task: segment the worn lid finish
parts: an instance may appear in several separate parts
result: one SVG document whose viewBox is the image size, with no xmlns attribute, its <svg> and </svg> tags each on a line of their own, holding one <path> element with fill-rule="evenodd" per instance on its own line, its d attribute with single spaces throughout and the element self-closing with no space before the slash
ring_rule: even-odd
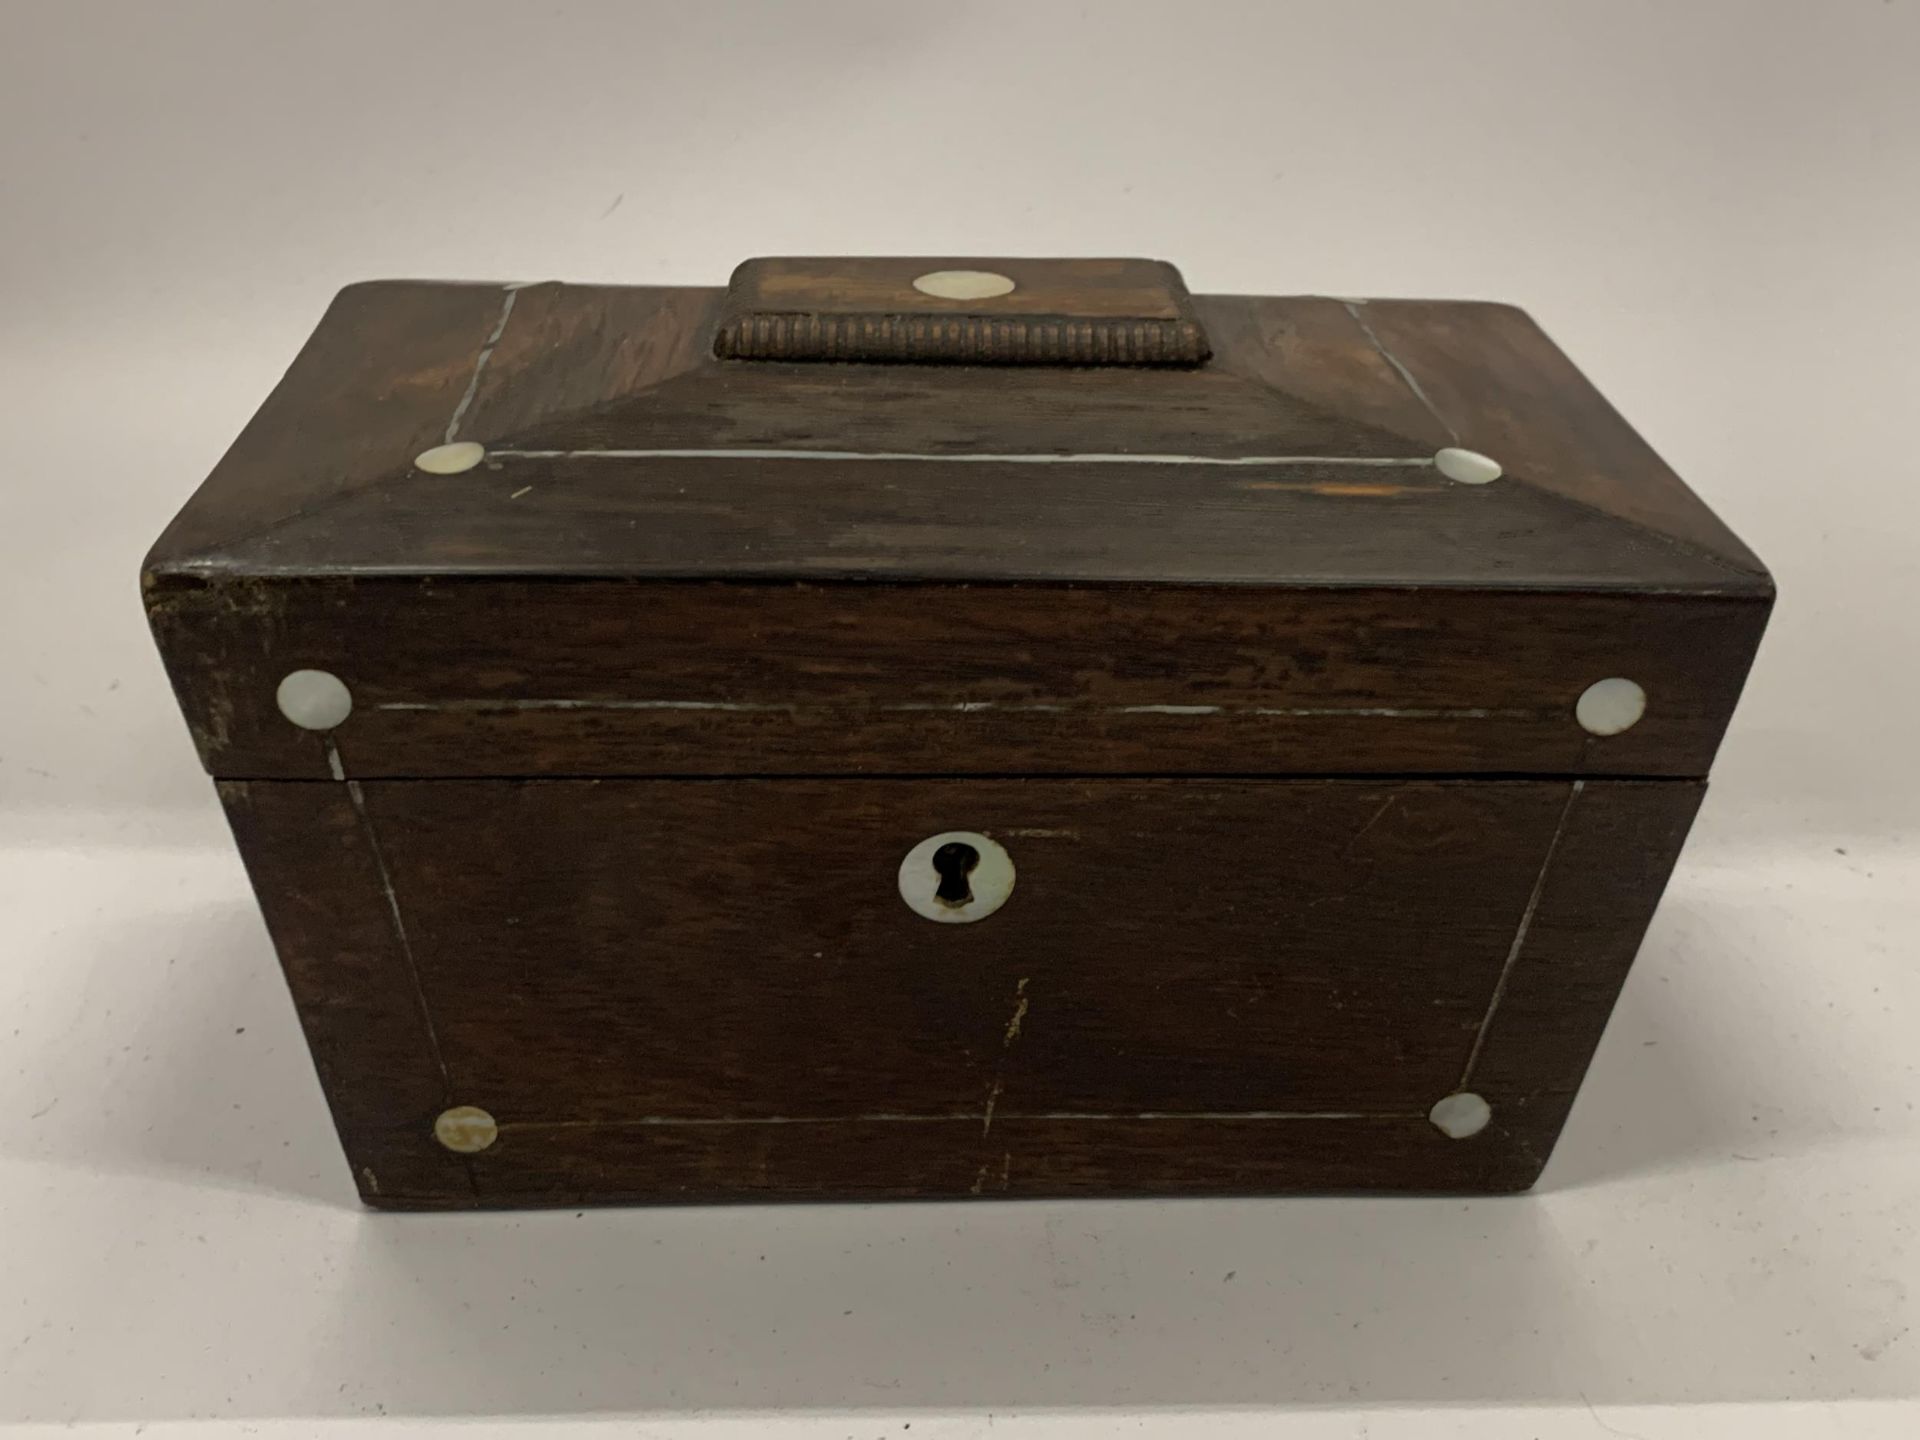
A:
<svg viewBox="0 0 1920 1440">
<path fill-rule="evenodd" d="M 149 555 L 144 581 L 154 628 L 208 768 L 220 776 L 899 773 L 1704 773 L 1739 690 L 1773 593 L 1764 569 L 1517 309 L 1487 304 L 1188 296 L 1170 266 L 1138 263 L 939 259 L 752 263 L 721 289 L 376 283 L 344 290 L 279 387 Z M 292 723 L 274 697 L 293 671 L 332 674 L 351 695 L 351 713 L 330 730 Z M 1580 697 L 1604 679 L 1631 681 L 1645 701 L 1633 724 L 1605 735 L 1582 725 Z M 895 362 L 826 362 L 849 344 L 894 347 Z M 776 342 L 801 358 L 721 358 Z M 1104 267 L 1081 295 L 1074 266 Z"/>
</svg>

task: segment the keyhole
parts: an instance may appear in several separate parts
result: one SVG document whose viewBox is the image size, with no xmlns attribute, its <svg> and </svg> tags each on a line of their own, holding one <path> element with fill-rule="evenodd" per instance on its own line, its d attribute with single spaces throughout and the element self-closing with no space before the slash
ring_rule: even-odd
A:
<svg viewBox="0 0 1920 1440">
<path fill-rule="evenodd" d="M 973 845 L 962 842 L 953 842 L 940 846 L 933 854 L 931 864 L 940 878 L 934 897 L 943 905 L 956 909 L 971 903 L 974 898 L 968 877 L 980 862 L 980 853 Z"/>
<path fill-rule="evenodd" d="M 896 875 L 899 892 L 909 908 L 924 919 L 948 925 L 968 924 L 996 914 L 1006 902 L 1015 884 L 1014 863 L 1004 848 L 989 836 L 974 830 L 947 830 L 926 836 L 903 855 Z"/>
</svg>

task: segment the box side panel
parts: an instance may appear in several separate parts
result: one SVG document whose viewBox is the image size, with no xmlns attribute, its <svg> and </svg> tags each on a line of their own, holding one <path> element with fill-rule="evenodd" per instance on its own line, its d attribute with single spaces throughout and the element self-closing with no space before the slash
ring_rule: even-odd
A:
<svg viewBox="0 0 1920 1440">
<path fill-rule="evenodd" d="M 1766 569 L 1749 549 L 1676 474 L 1527 314 L 1511 305 L 1431 301 L 1374 301 L 1358 312 L 1369 337 L 1403 371 L 1455 443 L 1494 455 L 1523 484 L 1626 523 L 1618 542 L 1629 549 L 1636 533 L 1646 551 L 1683 551 L 1712 561 L 1728 574 L 1765 579 Z"/>
<path fill-rule="evenodd" d="M 272 531 L 298 517 L 339 508 L 361 490 L 404 471 L 414 455 L 441 442 L 468 381 L 466 359 L 483 347 L 502 299 L 499 287 L 368 281 L 347 287 L 335 297 L 313 334 L 238 437 L 152 548 L 148 567 L 207 559 Z"/>
<path fill-rule="evenodd" d="M 220 794 L 275 946 L 356 1184 L 370 1203 L 460 1203 L 476 1196 L 464 1159 L 431 1143 L 434 1119 L 447 1106 L 447 1080 L 431 1018 L 423 1004 L 402 915 L 394 902 L 379 844 L 356 786 L 225 782 Z"/>
<path fill-rule="evenodd" d="M 717 291 L 707 289 L 370 281 L 346 287 L 335 297 L 313 334 L 247 426 L 152 548 L 146 570 L 228 568 L 236 555 L 253 554 L 298 567 L 315 556 L 301 535 L 374 537 L 392 490 L 426 478 L 413 467 L 417 455 L 450 442 L 487 438 L 494 426 L 586 411 L 698 363 Z M 443 507 L 438 518 L 443 530 L 454 517 Z"/>
<path fill-rule="evenodd" d="M 1513 1140 L 1537 1166 L 1544 1166 L 1572 1104 L 1704 795 L 1705 785 L 1624 785 L 1587 783 L 1570 799 L 1549 864 L 1542 869 L 1535 912 L 1503 975 L 1482 1039 L 1463 1078 L 1464 1087 L 1511 1099 L 1495 1124 L 1514 1123 Z"/>
<path fill-rule="evenodd" d="M 1529 1184 L 1548 1153 L 1700 791 L 1690 782 L 1104 780 L 259 782 L 229 799 L 348 1146 L 370 1204 L 412 1206 L 648 1200 L 1258 1192 L 1340 1189 L 1505 1190 Z M 976 925 L 934 925 L 905 906 L 897 890 L 902 856 L 929 833 L 975 829 L 1007 846 L 1018 880 L 1004 908 Z M 490 1147 L 455 1158 L 434 1141 L 433 1113 L 445 1104 L 479 1106 L 498 1129 Z M 1433 1104 L 1465 1085 L 1486 1097 L 1493 1123 L 1471 1139 L 1449 1139 L 1427 1120 Z"/>
</svg>

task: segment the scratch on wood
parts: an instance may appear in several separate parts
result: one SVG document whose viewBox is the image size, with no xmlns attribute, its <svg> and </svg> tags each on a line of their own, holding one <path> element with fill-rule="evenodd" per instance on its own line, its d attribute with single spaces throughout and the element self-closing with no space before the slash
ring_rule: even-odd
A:
<svg viewBox="0 0 1920 1440">
<path fill-rule="evenodd" d="M 1015 828 L 997 832 L 1011 838 L 1057 838 L 1080 839 L 1079 832 L 1075 829 L 1061 828 L 1028 827 L 1030 828 Z"/>
<path fill-rule="evenodd" d="M 986 1136 L 991 1130 L 995 1108 L 1003 1087 L 1003 1080 L 997 1075 L 991 1085 L 986 1099 L 982 1121 L 982 1137 Z"/>
<path fill-rule="evenodd" d="M 364 799 L 363 789 L 358 781 L 347 780 L 346 788 L 366 839 L 387 904 L 392 927 L 411 983 L 431 1055 L 442 1080 L 443 1094 L 450 1101 L 452 1092 L 450 1074 L 439 1039 L 387 864 Z"/>
<path fill-rule="evenodd" d="M 509 500 L 516 500 L 528 493 L 534 488 L 532 485 L 526 485 L 508 495 Z"/>
<path fill-rule="evenodd" d="M 1030 977 L 1018 980 L 1015 995 L 1016 1003 L 1003 1035 L 1003 1051 L 1009 1050 L 1018 1037 L 1030 1003 L 1026 992 L 1030 981 Z M 996 1105 L 1003 1089 L 1004 1075 L 996 1074 L 988 1091 L 982 1119 L 982 1138 L 990 1133 Z"/>
<path fill-rule="evenodd" d="M 478 354 L 472 376 L 448 423 L 444 435 L 444 443 L 451 443 L 455 440 L 461 421 L 475 398 L 485 369 L 495 348 L 503 335 L 517 299 L 519 286 L 505 287 L 503 302 L 497 323 Z"/>
<path fill-rule="evenodd" d="M 365 1180 L 368 1191 L 376 1195 L 380 1193 L 380 1188 L 375 1174 L 370 1167 L 363 1166 L 360 1173 Z"/>
<path fill-rule="evenodd" d="M 1293 492 L 1340 496 L 1377 496 L 1432 495 L 1438 493 L 1430 486 L 1321 482 L 1297 482 L 1260 480 L 1234 482 L 1232 489 L 1265 492 Z"/>
<path fill-rule="evenodd" d="M 1459 437 L 1458 432 L 1440 413 L 1413 375 L 1387 348 L 1380 340 L 1356 303 L 1346 302 L 1345 307 L 1364 334 L 1372 347 L 1391 368 L 1432 417 L 1457 444 Z"/>
<path fill-rule="evenodd" d="M 223 685 L 209 691 L 203 713 L 207 722 L 203 729 L 190 715 L 188 723 L 203 756 L 211 755 L 214 750 L 229 743 L 235 712 L 235 704 L 231 694 Z"/>
<path fill-rule="evenodd" d="M 975 1178 L 970 1188 L 970 1193 L 977 1196 L 981 1194 L 989 1173 L 989 1165 L 983 1162 L 979 1167 Z"/>
<path fill-rule="evenodd" d="M 1431 493 L 1422 487 L 1350 483 L 1322 483 L 1309 487 L 1315 493 L 1330 496 L 1355 497 L 1375 497 Z"/>
<path fill-rule="evenodd" d="M 1000 1187 L 1003 1192 L 1008 1189 L 1010 1180 L 1011 1152 L 1006 1150 L 1003 1154 L 1000 1176 Z"/>
<path fill-rule="evenodd" d="M 1396 792 L 1388 796 L 1385 801 L 1356 833 L 1342 852 L 1343 856 L 1351 853 L 1361 840 L 1367 834 L 1381 821 L 1397 802 L 1400 793 Z"/>
<path fill-rule="evenodd" d="M 1584 789 L 1584 780 L 1573 782 L 1537 874 L 1463 1070 L 1457 1089 L 1467 1090 L 1478 1061 L 1483 1051 L 1493 1022 L 1541 901 L 1552 862 L 1567 828 L 1576 803 Z"/>
<path fill-rule="evenodd" d="M 223 576 L 211 584 L 182 591 L 161 591 L 149 586 L 146 601 L 150 621 L 155 624 L 194 623 L 206 613 L 269 621 L 279 620 L 284 609 L 284 594 L 261 578 Z"/>
<path fill-rule="evenodd" d="M 1021 978 L 1017 984 L 1016 993 L 1017 1003 L 1004 1034 L 1003 1049 L 1010 1048 L 1020 1034 L 1022 1025 L 1029 1008 L 1029 1000 L 1026 993 L 1030 978 Z"/>
</svg>

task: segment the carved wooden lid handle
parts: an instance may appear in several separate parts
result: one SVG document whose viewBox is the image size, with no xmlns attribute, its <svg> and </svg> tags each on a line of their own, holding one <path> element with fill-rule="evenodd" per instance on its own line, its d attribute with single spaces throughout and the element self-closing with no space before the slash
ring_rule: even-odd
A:
<svg viewBox="0 0 1920 1440">
<path fill-rule="evenodd" d="M 1164 262 L 1141 259 L 860 258 L 760 258 L 744 262 L 732 275 L 715 340 L 715 355 L 737 360 L 995 365 L 1118 366 L 1198 366 L 1211 352 L 1179 270 Z"/>
</svg>

